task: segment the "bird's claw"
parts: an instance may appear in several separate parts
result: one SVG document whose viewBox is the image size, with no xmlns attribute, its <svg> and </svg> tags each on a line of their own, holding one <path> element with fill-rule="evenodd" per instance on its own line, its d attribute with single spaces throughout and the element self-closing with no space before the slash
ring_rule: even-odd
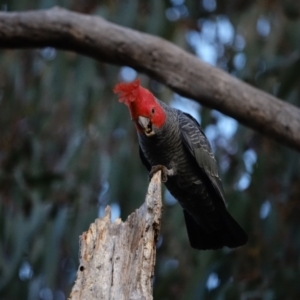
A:
<svg viewBox="0 0 300 300">
<path fill-rule="evenodd" d="M 149 174 L 149 178 L 151 181 L 151 179 L 156 172 L 160 170 L 161 172 L 161 181 L 165 183 L 168 179 L 168 175 L 169 176 L 173 175 L 173 171 L 172 169 L 170 170 L 166 167 L 162 165 L 155 165 L 154 167 L 153 165 Z"/>
</svg>

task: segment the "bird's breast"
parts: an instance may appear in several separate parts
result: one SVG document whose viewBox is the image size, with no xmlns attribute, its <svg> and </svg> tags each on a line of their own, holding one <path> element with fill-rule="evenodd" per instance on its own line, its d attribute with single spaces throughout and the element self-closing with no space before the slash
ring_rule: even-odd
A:
<svg viewBox="0 0 300 300">
<path fill-rule="evenodd" d="M 170 181 L 172 185 L 176 184 L 180 189 L 188 189 L 192 187 L 196 186 L 202 183 L 199 174 L 199 169 L 195 160 L 186 150 L 182 143 L 181 139 L 177 138 L 173 136 L 163 138 L 158 136 L 152 137 L 148 139 L 140 139 L 140 145 L 144 155 L 147 160 L 151 166 L 160 165 L 164 165 L 169 169 L 173 169 L 176 175 Z"/>
<path fill-rule="evenodd" d="M 183 160 L 182 155 L 182 145 L 180 140 L 173 136 L 162 136 L 156 135 L 147 139 L 143 137 L 139 139 L 140 146 L 143 153 L 145 157 L 151 166 L 158 165 L 165 165 L 168 169 L 175 168 L 177 169 L 181 164 Z"/>
</svg>

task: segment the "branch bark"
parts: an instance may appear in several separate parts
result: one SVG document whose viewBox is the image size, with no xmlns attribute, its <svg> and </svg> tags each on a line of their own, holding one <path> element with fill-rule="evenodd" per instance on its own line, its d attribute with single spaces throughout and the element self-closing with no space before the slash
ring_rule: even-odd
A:
<svg viewBox="0 0 300 300">
<path fill-rule="evenodd" d="M 218 110 L 236 119 L 242 123 L 282 143 L 300 151 L 300 109 L 295 106 L 280 100 L 243 82 L 216 68 L 208 65 L 192 55 L 163 39 L 113 24 L 99 17 L 79 14 L 62 9 L 55 8 L 50 10 L 10 13 L 0 12 L 0 48 L 20 48 L 53 46 L 59 49 L 74 51 L 94 58 L 98 60 L 120 65 L 127 65 L 146 73 L 157 80 L 165 84 L 181 95 L 194 99 L 204 105 Z"/>
<path fill-rule="evenodd" d="M 75 284 L 73 287 L 69 300 L 90 300 L 94 299 L 109 300 L 115 299 L 122 300 L 143 300 L 153 299 L 152 292 L 152 283 L 156 254 L 156 244 L 159 233 L 162 209 L 161 194 L 161 172 L 159 171 L 153 176 L 148 188 L 148 192 L 144 203 L 140 208 L 130 215 L 125 223 L 118 219 L 113 223 L 111 223 L 110 207 L 106 208 L 105 216 L 91 224 L 89 230 L 83 233 L 80 239 L 81 250 L 80 251 L 80 263 Z"/>
</svg>

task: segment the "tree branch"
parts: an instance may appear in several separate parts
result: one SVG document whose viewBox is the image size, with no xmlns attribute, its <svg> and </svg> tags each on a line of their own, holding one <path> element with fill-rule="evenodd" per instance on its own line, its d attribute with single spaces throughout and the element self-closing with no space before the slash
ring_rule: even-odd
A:
<svg viewBox="0 0 300 300">
<path fill-rule="evenodd" d="M 148 188 L 148 192 L 144 203 L 140 208 L 130 215 L 125 223 L 118 219 L 113 223 L 111 223 L 110 207 L 107 207 L 103 218 L 97 219 L 90 226 L 89 230 L 83 233 L 80 239 L 80 264 L 77 274 L 77 278 L 72 290 L 69 300 L 84 300 L 99 299 L 104 300 L 114 299 L 147 300 L 153 299 L 152 294 L 152 283 L 156 254 L 156 244 L 160 229 L 160 223 L 162 210 L 161 193 L 161 172 L 159 171 L 153 176 Z"/>
<path fill-rule="evenodd" d="M 300 151 L 300 109 L 288 103 L 284 102 L 233 77 L 221 70 L 208 65 L 192 55 L 163 39 L 113 24 L 99 17 L 80 14 L 61 9 L 55 8 L 50 10 L 10 13 L 0 12 L 0 48 L 20 48 L 52 46 L 61 49 L 74 51 L 102 61 L 120 65 L 127 65 L 146 73 L 157 80 L 165 84 L 181 95 L 194 99 L 202 104 L 220 111 L 236 119 L 242 123 L 282 143 Z"/>
</svg>

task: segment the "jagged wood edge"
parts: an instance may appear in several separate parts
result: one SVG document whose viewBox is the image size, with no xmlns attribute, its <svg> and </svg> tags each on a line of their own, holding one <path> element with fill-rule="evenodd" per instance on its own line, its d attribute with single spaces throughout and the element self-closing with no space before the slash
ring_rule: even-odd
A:
<svg viewBox="0 0 300 300">
<path fill-rule="evenodd" d="M 125 300 L 132 299 L 152 299 L 152 284 L 156 255 L 156 244 L 160 229 L 160 223 L 162 210 L 160 170 L 153 176 L 148 188 L 146 199 L 143 205 L 128 217 L 124 223 L 119 219 L 112 223 L 111 218 L 110 206 L 105 209 L 105 216 L 91 224 L 88 230 L 81 235 L 80 240 L 80 262 L 77 274 L 77 278 L 71 292 L 69 300 L 116 299 Z"/>
</svg>

